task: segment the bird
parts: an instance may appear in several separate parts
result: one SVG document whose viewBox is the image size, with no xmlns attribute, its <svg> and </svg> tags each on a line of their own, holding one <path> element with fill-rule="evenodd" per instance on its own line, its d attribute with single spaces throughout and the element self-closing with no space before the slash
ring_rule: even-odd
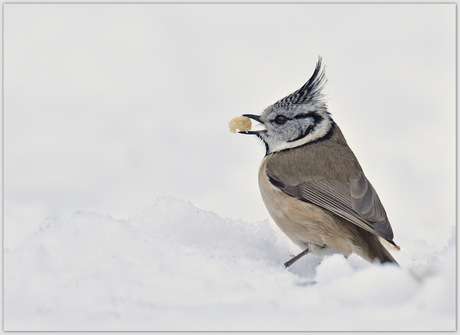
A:
<svg viewBox="0 0 460 335">
<path fill-rule="evenodd" d="M 341 130 L 329 112 L 323 89 L 327 81 L 321 56 L 319 55 L 313 74 L 301 88 L 264 109 L 260 115 L 252 114 L 241 115 L 256 121 L 264 128 L 257 130 L 238 131 L 242 134 L 255 135 L 264 142 L 266 151 L 258 171 L 258 182 L 261 195 L 268 212 L 282 232 L 304 251 L 283 264 L 287 268 L 302 257 L 310 253 L 324 255 L 339 253 L 347 257 L 354 253 L 371 263 L 377 262 L 399 264 L 382 243 L 382 239 L 399 249 L 393 239 L 393 232 L 385 210 L 374 188 L 366 177 L 356 157 L 350 148 Z"/>
</svg>

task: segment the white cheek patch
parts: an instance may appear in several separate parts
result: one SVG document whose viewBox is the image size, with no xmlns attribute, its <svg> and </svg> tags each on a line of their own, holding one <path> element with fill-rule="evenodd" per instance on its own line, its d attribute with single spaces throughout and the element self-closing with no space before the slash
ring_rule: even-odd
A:
<svg viewBox="0 0 460 335">
<path fill-rule="evenodd" d="M 313 131 L 308 134 L 304 137 L 292 142 L 285 142 L 277 143 L 269 147 L 269 153 L 272 153 L 288 149 L 290 149 L 312 142 L 318 140 L 327 135 L 330 130 L 332 126 L 332 120 L 329 118 L 324 118 L 321 122 L 316 125 Z"/>
</svg>

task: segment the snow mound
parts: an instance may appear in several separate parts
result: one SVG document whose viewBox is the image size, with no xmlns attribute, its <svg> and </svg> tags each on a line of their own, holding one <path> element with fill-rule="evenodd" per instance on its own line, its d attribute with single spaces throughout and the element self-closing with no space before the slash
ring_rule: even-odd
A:
<svg viewBox="0 0 460 335">
<path fill-rule="evenodd" d="M 300 252 L 268 221 L 249 223 L 221 218 L 212 212 L 200 210 L 190 203 L 171 198 L 163 198 L 139 215 L 127 220 L 118 220 L 99 214 L 78 212 L 66 218 L 50 218 L 43 221 L 38 231 L 14 248 L 4 250 L 4 330 L 78 331 L 181 330 L 350 330 L 455 330 L 455 234 L 445 249 L 436 250 L 420 241 L 414 242 L 396 255 L 402 266 L 369 264 L 354 254 L 347 259 L 340 255 L 332 255 L 322 260 L 315 255 L 308 255 L 286 270 L 283 265 L 292 253 Z"/>
</svg>

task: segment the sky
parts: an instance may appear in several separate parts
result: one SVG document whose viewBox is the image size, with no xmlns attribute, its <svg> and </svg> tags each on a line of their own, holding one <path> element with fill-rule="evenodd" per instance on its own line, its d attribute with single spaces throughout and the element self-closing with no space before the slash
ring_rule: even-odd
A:
<svg viewBox="0 0 460 335">
<path fill-rule="evenodd" d="M 220 216 L 254 222 L 269 218 L 258 189 L 257 172 L 264 153 L 264 145 L 255 138 L 229 133 L 228 120 L 245 113 L 258 114 L 266 107 L 302 86 L 312 74 L 318 55 L 322 56 L 328 80 L 326 88 L 329 109 L 383 203 L 391 222 L 397 243 L 418 240 L 435 245 L 446 245 L 455 222 L 455 173 L 456 89 L 455 4 L 4 4 L 4 220 L 5 246 L 12 246 L 37 229 L 43 220 L 79 212 L 93 212 L 119 219 L 127 219 L 143 211 L 158 199 L 168 196 L 191 202 L 199 208 L 213 211 Z"/>
</svg>

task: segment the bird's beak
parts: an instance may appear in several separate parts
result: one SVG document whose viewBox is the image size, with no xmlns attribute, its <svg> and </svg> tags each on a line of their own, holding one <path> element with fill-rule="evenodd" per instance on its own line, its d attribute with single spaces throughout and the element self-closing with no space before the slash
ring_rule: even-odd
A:
<svg viewBox="0 0 460 335">
<path fill-rule="evenodd" d="M 264 129 L 261 130 L 253 131 L 239 131 L 240 134 L 259 135 L 261 133 L 263 133 L 267 131 Z M 252 119 L 260 123 L 264 123 L 260 120 L 260 116 L 259 115 L 249 114 L 243 114 L 242 116 Z"/>
<path fill-rule="evenodd" d="M 249 114 L 243 114 L 242 116 L 249 118 L 250 118 L 257 121 L 257 122 L 262 123 L 262 121 L 260 121 L 260 117 L 259 115 Z"/>
</svg>

